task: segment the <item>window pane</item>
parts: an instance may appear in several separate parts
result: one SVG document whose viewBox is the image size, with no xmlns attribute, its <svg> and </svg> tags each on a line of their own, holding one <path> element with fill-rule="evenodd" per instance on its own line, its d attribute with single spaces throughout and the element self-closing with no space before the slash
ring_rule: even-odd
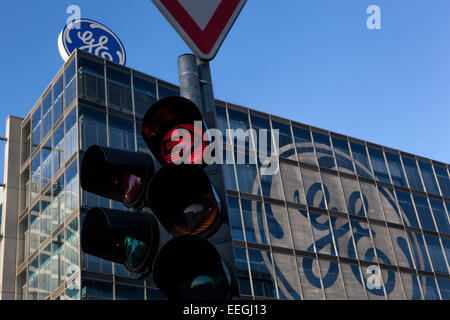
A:
<svg viewBox="0 0 450 320">
<path fill-rule="evenodd" d="M 144 288 L 142 287 L 127 285 L 116 283 L 116 300 L 144 300 Z"/>
<path fill-rule="evenodd" d="M 64 127 L 63 122 L 55 131 L 52 138 L 52 159 L 53 165 L 52 172 L 52 176 L 55 176 L 58 171 L 64 163 Z"/>
<path fill-rule="evenodd" d="M 339 138 L 333 137 L 332 136 L 332 141 L 333 143 L 336 160 L 339 171 L 347 173 L 354 174 L 354 170 L 347 141 Z"/>
<path fill-rule="evenodd" d="M 241 138 L 237 138 L 237 136 L 234 137 L 234 141 L 227 141 L 228 145 L 232 143 L 235 146 L 242 148 L 250 148 L 251 144 L 250 143 L 251 136 L 250 138 L 249 125 L 248 114 L 231 109 L 228 109 L 229 118 L 230 122 L 230 129 L 235 130 L 236 135 L 239 132 L 236 130 L 241 130 L 241 134 L 246 132 L 247 134 Z"/>
<path fill-rule="evenodd" d="M 380 181 L 387 183 L 390 183 L 389 175 L 387 169 L 382 150 L 377 149 L 369 147 L 368 149 L 372 165 L 373 170 L 376 178 Z"/>
<path fill-rule="evenodd" d="M 286 208 L 278 205 L 265 203 L 265 212 L 267 221 L 271 244 L 273 246 L 288 248 L 292 248 L 293 247 L 291 239 L 291 235 Z"/>
<path fill-rule="evenodd" d="M 330 169 L 335 167 L 335 163 L 332 150 L 331 148 L 330 137 L 327 135 L 322 134 L 317 132 L 313 132 L 313 136 L 315 145 L 316 152 L 318 160 L 319 166 Z"/>
<path fill-rule="evenodd" d="M 430 164 L 422 161 L 419 161 L 419 165 L 427 192 L 432 194 L 439 195 L 440 195 L 436 182 L 432 168 Z"/>
<path fill-rule="evenodd" d="M 309 257 L 297 257 L 300 278 L 303 295 L 305 300 L 323 300 L 325 299 L 320 278 L 321 278 L 319 266 L 317 260 Z"/>
<path fill-rule="evenodd" d="M 79 108 L 79 113 L 80 137 L 80 150 L 87 150 L 90 146 L 94 145 L 107 146 L 106 123 L 106 116 L 105 112 L 91 107 L 80 105 Z"/>
<path fill-rule="evenodd" d="M 385 153 L 388 164 L 393 184 L 404 187 L 407 187 L 405 175 L 404 175 L 399 156 L 398 155 L 387 152 Z"/>
<path fill-rule="evenodd" d="M 241 213 L 239 203 L 239 199 L 235 197 L 229 196 L 227 197 L 228 207 L 228 212 L 232 234 L 234 240 L 244 241 L 243 233 L 242 228 Z"/>
<path fill-rule="evenodd" d="M 390 187 L 378 186 L 378 189 L 383 209 L 384 214 L 386 221 L 398 224 L 403 224 L 400 216 L 400 210 L 395 197 L 393 188 Z"/>
<path fill-rule="evenodd" d="M 417 213 L 421 223 L 423 229 L 434 231 L 436 231 L 436 230 L 431 213 L 427 200 L 424 196 L 413 195 L 414 201 L 416 205 Z"/>
<path fill-rule="evenodd" d="M 54 100 L 53 109 L 53 125 L 56 124 L 63 114 L 63 77 L 61 76 L 55 83 L 53 87 L 53 102 Z"/>
<path fill-rule="evenodd" d="M 108 91 L 108 102 L 111 107 L 115 107 L 122 111 L 132 112 L 131 87 L 131 77 L 129 72 L 125 72 L 120 70 L 109 67 L 107 67 Z"/>
<path fill-rule="evenodd" d="M 450 279 L 437 278 L 441 294 L 443 300 L 450 300 Z"/>
<path fill-rule="evenodd" d="M 52 121 L 52 92 L 50 91 L 43 99 L 42 108 L 43 108 L 42 112 L 43 116 L 42 129 L 42 135 L 44 139 L 51 130 L 53 124 Z"/>
<path fill-rule="evenodd" d="M 353 231 L 353 235 L 356 247 L 356 253 L 350 250 L 349 257 L 354 259 L 358 258 L 361 260 L 372 262 L 376 262 L 374 252 L 375 251 L 374 246 L 372 240 L 370 236 L 370 231 L 369 227 L 367 223 L 354 220 L 349 220 Z"/>
<path fill-rule="evenodd" d="M 414 227 L 419 228 L 419 226 L 416 214 L 412 203 L 411 196 L 410 194 L 405 192 L 396 190 L 396 193 L 399 204 L 403 214 L 403 218 L 405 225 Z"/>
<path fill-rule="evenodd" d="M 363 201 L 364 198 L 362 197 L 359 189 L 359 185 L 356 179 L 348 178 L 341 175 L 341 180 L 346 201 L 348 210 L 348 213 L 352 215 L 365 216 Z"/>
<path fill-rule="evenodd" d="M 297 164 L 286 163 L 282 161 L 280 163 L 280 169 L 285 196 L 287 202 L 306 204 L 305 194 L 299 168 Z"/>
<path fill-rule="evenodd" d="M 273 265 L 270 252 L 249 249 L 248 251 L 250 263 L 250 267 L 252 276 L 254 293 L 255 296 L 274 298 L 276 298 L 276 294 L 273 276 L 272 265 Z"/>
<path fill-rule="evenodd" d="M 315 241 L 315 248 L 318 253 L 326 254 L 336 256 L 335 246 L 334 245 L 331 231 L 330 229 L 329 216 L 325 214 L 316 213 L 311 211 L 310 214 L 310 218 L 314 237 Z"/>
<path fill-rule="evenodd" d="M 442 201 L 440 200 L 429 198 L 430 201 L 434 216 L 439 232 L 443 233 L 450 234 L 450 227 L 449 220 Z"/>
<path fill-rule="evenodd" d="M 425 238 L 430 256 L 433 266 L 435 272 L 446 274 L 449 274 L 448 265 L 444 257 L 443 251 L 438 237 L 429 235 L 425 235 Z"/>
<path fill-rule="evenodd" d="M 235 260 L 236 274 L 238 278 L 239 283 L 240 293 L 246 295 L 252 295 L 249 276 L 248 265 L 247 257 L 245 248 L 236 247 L 234 248 L 235 256 Z"/>
<path fill-rule="evenodd" d="M 79 57 L 78 66 L 79 64 L 79 80 L 78 84 L 79 92 L 79 97 L 88 100 L 104 105 L 105 103 L 105 92 L 104 71 L 104 67 L 103 63 L 98 63 L 82 57 Z"/>
<path fill-rule="evenodd" d="M 341 266 L 347 294 L 349 300 L 367 300 L 366 294 L 363 286 L 361 278 L 360 269 L 358 265 L 352 265 L 341 263 Z"/>
<path fill-rule="evenodd" d="M 256 136 L 253 137 L 254 141 L 253 148 L 250 150 L 254 150 L 256 144 L 256 150 L 261 153 L 266 154 L 271 154 L 272 141 L 271 137 L 272 133 L 271 131 L 269 119 L 259 117 L 251 114 L 250 116 L 251 120 L 252 129 L 256 130 L 255 132 Z"/>
<path fill-rule="evenodd" d="M 302 210 L 295 208 L 288 208 L 288 210 L 290 225 L 292 231 L 292 235 L 295 249 L 305 251 L 314 252 L 314 243 L 310 221 L 309 220 L 308 213 L 306 210 Z"/>
<path fill-rule="evenodd" d="M 436 174 L 441 190 L 443 196 L 447 198 L 450 198 L 450 182 L 447 170 L 446 168 L 436 164 L 434 166 Z"/>
<path fill-rule="evenodd" d="M 42 140 L 40 139 L 42 138 L 41 133 L 41 122 L 42 124 L 41 117 L 41 104 L 34 112 L 32 115 L 32 142 L 33 146 L 32 151 L 33 152 L 38 148 Z"/>
<path fill-rule="evenodd" d="M 368 155 L 367 157 L 366 147 L 363 145 L 353 142 L 350 143 L 354 160 L 355 160 L 356 171 L 359 176 L 368 178 L 372 178 L 371 170 Z"/>
<path fill-rule="evenodd" d="M 319 264 L 321 269 L 322 277 L 323 284 L 325 289 L 325 293 L 328 300 L 340 300 L 345 299 L 345 292 L 342 275 L 339 270 L 339 266 L 337 262 L 320 259 Z"/>
<path fill-rule="evenodd" d="M 297 160 L 293 143 L 290 126 L 288 124 L 280 123 L 281 122 L 272 121 L 272 126 L 274 130 L 279 130 L 279 149 L 280 157 L 294 160 L 296 161 Z"/>
<path fill-rule="evenodd" d="M 135 151 L 134 126 L 134 121 L 123 118 L 109 114 L 110 143 L 111 148 L 113 148 L 130 151 Z"/>
<path fill-rule="evenodd" d="M 85 300 L 93 299 L 112 300 L 113 298 L 113 283 L 93 280 L 87 279 L 83 279 L 82 290 L 82 299 Z"/>
<path fill-rule="evenodd" d="M 293 129 L 294 138 L 297 150 L 299 161 L 312 164 L 317 165 L 317 162 L 315 154 L 310 131 L 306 129 L 294 126 Z"/>
<path fill-rule="evenodd" d="M 371 183 L 360 181 L 361 190 L 364 200 L 365 207 L 368 218 L 384 221 L 385 219 L 382 211 L 382 207 L 378 193 L 375 185 Z"/>
<path fill-rule="evenodd" d="M 263 244 L 268 245 L 268 237 L 266 232 L 267 228 L 264 215 L 262 209 L 262 203 L 258 201 L 253 201 L 245 199 L 241 199 L 242 208 L 242 212 L 246 237 L 248 242 L 259 243 Z"/>
<path fill-rule="evenodd" d="M 419 190 L 420 191 L 424 191 L 419 173 L 417 167 L 416 160 L 408 157 L 402 156 L 403 163 L 405 168 L 406 174 L 408 178 L 409 184 L 411 189 Z"/>
<path fill-rule="evenodd" d="M 397 265 L 396 257 L 393 250 L 393 246 L 391 242 L 389 233 L 386 225 L 380 225 L 371 223 L 371 227 L 373 239 L 377 252 L 378 259 L 380 264 L 384 264 Z"/>
<path fill-rule="evenodd" d="M 279 298 L 283 300 L 300 300 L 300 291 L 298 270 L 296 266 L 295 257 L 293 256 L 281 254 L 274 254 L 274 260 L 275 268 L 277 279 Z"/>
<path fill-rule="evenodd" d="M 160 84 L 158 87 L 159 99 L 162 99 L 168 97 L 175 96 L 179 96 L 180 94 L 179 90 Z"/>
<path fill-rule="evenodd" d="M 341 257 L 345 257 L 350 258 L 350 252 L 355 251 L 354 247 L 352 234 L 350 230 L 350 223 L 348 219 L 339 217 L 331 216 L 330 220 L 332 227 L 338 255 Z"/>
<path fill-rule="evenodd" d="M 320 177 L 319 172 L 303 167 L 301 169 L 303 181 L 305 186 L 306 197 L 307 203 L 310 206 L 326 209 L 325 203 L 325 199 L 323 195 L 322 186 Z"/>
<path fill-rule="evenodd" d="M 76 76 L 75 67 L 75 59 L 73 59 L 64 72 L 65 92 L 64 98 L 65 102 L 65 109 L 67 109 L 74 100 L 76 95 L 76 79 L 75 74 Z"/>
<path fill-rule="evenodd" d="M 64 121 L 65 131 L 65 161 L 67 162 L 73 155 L 73 154 L 77 152 L 78 146 L 77 142 L 78 138 L 77 133 L 76 112 L 76 108 L 75 107 L 65 119 Z"/>
<path fill-rule="evenodd" d="M 344 196 L 340 180 L 338 175 L 330 174 L 331 173 L 322 172 L 322 178 L 324 186 L 325 193 L 327 201 L 328 209 L 333 211 L 342 212 L 348 212 L 345 204 Z"/>
<path fill-rule="evenodd" d="M 135 111 L 137 116 L 142 116 L 146 113 L 150 106 L 151 106 L 155 103 L 157 99 L 156 90 L 156 83 L 152 80 L 144 79 L 134 75 L 133 80 L 134 91 L 135 107 Z"/>
</svg>

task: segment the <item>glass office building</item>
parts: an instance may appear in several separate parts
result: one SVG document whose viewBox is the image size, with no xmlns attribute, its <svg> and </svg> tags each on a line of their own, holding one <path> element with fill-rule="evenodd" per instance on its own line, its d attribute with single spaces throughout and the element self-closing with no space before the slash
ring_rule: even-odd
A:
<svg viewBox="0 0 450 320">
<path fill-rule="evenodd" d="M 261 141 L 249 133 L 243 141 L 227 141 L 224 147 L 234 159 L 245 158 L 247 164 L 223 164 L 223 170 L 228 216 L 233 240 L 235 264 L 242 299 L 450 299 L 450 188 L 449 165 L 355 139 L 223 102 L 216 101 L 216 121 L 219 129 L 263 129 L 279 131 L 278 171 L 273 175 L 261 175 L 265 165 L 258 161 Z M 124 208 L 122 204 L 81 191 L 79 180 L 80 160 L 88 147 L 95 144 L 132 151 L 148 151 L 140 135 L 142 118 L 148 107 L 161 98 L 179 94 L 178 87 L 78 50 L 65 65 L 21 125 L 20 165 L 15 294 L 15 299 L 163 299 L 151 280 L 133 280 L 123 266 L 81 253 L 79 236 L 81 223 L 90 207 Z"/>
</svg>

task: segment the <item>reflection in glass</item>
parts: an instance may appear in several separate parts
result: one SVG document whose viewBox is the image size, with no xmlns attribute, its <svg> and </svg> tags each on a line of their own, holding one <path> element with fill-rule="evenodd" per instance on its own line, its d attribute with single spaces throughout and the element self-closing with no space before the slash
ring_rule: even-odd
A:
<svg viewBox="0 0 450 320">
<path fill-rule="evenodd" d="M 355 160 L 355 165 L 357 174 L 362 177 L 368 178 L 372 178 L 371 169 L 368 156 L 366 151 L 366 147 L 365 146 L 358 143 L 352 142 L 350 142 L 350 144 L 354 160 Z"/>
<path fill-rule="evenodd" d="M 129 72 L 122 71 L 108 66 L 107 69 L 108 91 L 108 102 L 111 107 L 115 107 L 122 111 L 132 112 L 131 85 L 131 77 Z"/>
<path fill-rule="evenodd" d="M 322 291 L 321 275 L 319 267 L 317 260 L 309 257 L 302 257 L 298 256 L 297 259 L 297 263 L 299 270 L 300 279 L 302 290 L 303 296 L 305 300 L 325 300 L 323 289 Z"/>
<path fill-rule="evenodd" d="M 319 165 L 321 167 L 328 168 L 330 169 L 335 167 L 335 163 L 332 150 L 331 148 L 330 137 L 326 135 L 313 131 L 313 135 L 315 147 Z"/>
<path fill-rule="evenodd" d="M 272 259 L 270 252 L 249 249 L 248 252 L 251 272 L 253 283 L 254 295 L 262 297 L 276 298 L 276 294 L 272 268 L 273 264 Z"/>
<path fill-rule="evenodd" d="M 402 160 L 404 165 L 406 174 L 408 179 L 410 188 L 415 190 L 424 191 L 423 187 L 419 173 L 415 159 L 410 158 L 405 156 L 402 156 Z"/>
<path fill-rule="evenodd" d="M 387 169 L 382 150 L 370 147 L 368 149 L 375 177 L 380 181 L 387 183 L 390 183 L 389 175 Z"/>
<path fill-rule="evenodd" d="M 298 270 L 296 264 L 295 257 L 290 255 L 278 254 L 273 254 L 275 270 L 277 279 L 279 298 L 282 300 L 300 300 L 301 298 L 299 279 Z"/>
<path fill-rule="evenodd" d="M 439 195 L 440 195 L 434 175 L 432 168 L 430 164 L 422 161 L 418 161 L 422 176 L 426 189 L 427 192 L 432 194 Z"/>
<path fill-rule="evenodd" d="M 354 174 L 353 162 L 352 161 L 347 141 L 336 137 L 332 137 L 332 141 L 334 149 L 336 161 L 340 172 Z"/>
<path fill-rule="evenodd" d="M 135 112 L 137 116 L 143 116 L 147 111 L 157 100 L 156 88 L 156 84 L 154 80 L 150 80 L 142 78 L 138 76 L 134 75 L 133 78 L 134 95 L 135 103 Z"/>
<path fill-rule="evenodd" d="M 297 160 L 296 156 L 293 142 L 291 132 L 290 125 L 275 121 L 272 121 L 272 126 L 274 130 L 279 130 L 279 147 L 280 151 L 279 151 L 281 159 L 282 158 L 291 159 L 296 161 Z"/>
<path fill-rule="evenodd" d="M 435 164 L 434 163 L 434 167 L 439 184 L 443 196 L 450 199 L 450 181 L 448 173 L 446 168 L 442 166 Z"/>
<path fill-rule="evenodd" d="M 104 65 L 90 60 L 83 57 L 79 57 L 78 66 L 79 70 L 78 73 L 78 79 L 79 97 L 88 100 L 90 100 L 99 104 L 105 105 L 105 93 L 104 70 Z"/>
<path fill-rule="evenodd" d="M 90 146 L 94 145 L 107 146 L 106 136 L 106 116 L 105 112 L 95 109 L 91 107 L 80 105 L 79 108 L 80 139 L 80 150 L 87 150 Z"/>
<path fill-rule="evenodd" d="M 311 225 L 309 219 L 307 211 L 294 208 L 288 208 L 288 210 L 290 225 L 292 231 L 292 235 L 295 249 L 298 250 L 314 252 L 314 241 L 312 233 Z"/>
<path fill-rule="evenodd" d="M 293 247 L 291 238 L 290 233 L 291 235 L 286 207 L 273 204 L 265 203 L 264 208 L 267 221 L 268 229 L 270 237 L 271 245 L 280 247 L 289 248 Z"/>
<path fill-rule="evenodd" d="M 417 195 L 413 195 L 414 200 L 416 207 L 418 216 L 420 219 L 421 225 L 423 229 L 427 230 L 436 231 L 436 230 L 431 213 L 427 200 L 425 197 Z"/>
<path fill-rule="evenodd" d="M 297 150 L 298 157 L 300 162 L 303 162 L 312 164 L 317 165 L 317 160 L 315 155 L 310 130 L 302 128 L 293 126 L 293 130 L 294 138 Z"/>
<path fill-rule="evenodd" d="M 399 156 L 396 154 L 394 154 L 387 152 L 385 154 L 389 166 L 389 170 L 391 175 L 391 177 L 393 184 L 403 187 L 407 187 L 405 175 L 404 175 L 402 167 Z"/>
<path fill-rule="evenodd" d="M 395 192 L 397 196 L 398 201 L 403 214 L 403 218 L 405 225 L 414 227 L 419 228 L 419 226 L 414 207 L 412 203 L 411 197 L 410 193 L 408 193 L 401 191 L 396 190 Z"/>
<path fill-rule="evenodd" d="M 284 162 L 285 161 L 280 161 L 280 168 L 281 178 L 283 185 L 286 201 L 294 203 L 306 204 L 305 191 L 304 193 L 302 178 L 301 180 L 300 170 L 298 165 Z"/>
<path fill-rule="evenodd" d="M 238 278 L 239 283 L 240 293 L 246 295 L 252 295 L 249 276 L 248 261 L 247 262 L 246 248 L 236 247 L 234 249 L 235 256 L 235 260 L 236 274 Z"/>
<path fill-rule="evenodd" d="M 228 212 L 232 234 L 234 240 L 244 241 L 244 238 L 242 228 L 241 213 L 239 203 L 239 199 L 235 197 L 229 196 L 227 197 L 228 207 Z"/>
</svg>

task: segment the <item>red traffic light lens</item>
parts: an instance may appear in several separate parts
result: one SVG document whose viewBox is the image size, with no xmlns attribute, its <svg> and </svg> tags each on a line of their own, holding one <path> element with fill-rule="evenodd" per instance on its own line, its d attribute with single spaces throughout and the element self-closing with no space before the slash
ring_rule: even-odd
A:
<svg viewBox="0 0 450 320">
<path fill-rule="evenodd" d="M 175 163 L 202 164 L 203 156 L 205 150 L 210 143 L 207 141 L 203 141 L 204 131 L 203 127 L 197 127 L 191 124 L 182 124 L 175 127 L 168 132 L 161 141 L 161 155 L 166 164 Z M 185 152 L 190 154 L 186 156 Z"/>
<path fill-rule="evenodd" d="M 123 200 L 122 200 L 126 205 L 130 205 L 137 201 L 141 193 L 144 182 L 143 179 L 129 173 L 124 173 L 120 182 L 120 187 Z"/>
</svg>

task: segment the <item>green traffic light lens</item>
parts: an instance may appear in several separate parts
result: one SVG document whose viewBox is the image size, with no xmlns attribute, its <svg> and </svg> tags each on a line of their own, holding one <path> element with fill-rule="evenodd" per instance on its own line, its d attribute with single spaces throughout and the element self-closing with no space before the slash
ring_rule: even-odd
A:
<svg viewBox="0 0 450 320">
<path fill-rule="evenodd" d="M 148 247 L 147 244 L 137 240 L 130 237 L 125 237 L 125 265 L 131 269 L 135 269 L 139 267 L 144 261 Z"/>
</svg>

